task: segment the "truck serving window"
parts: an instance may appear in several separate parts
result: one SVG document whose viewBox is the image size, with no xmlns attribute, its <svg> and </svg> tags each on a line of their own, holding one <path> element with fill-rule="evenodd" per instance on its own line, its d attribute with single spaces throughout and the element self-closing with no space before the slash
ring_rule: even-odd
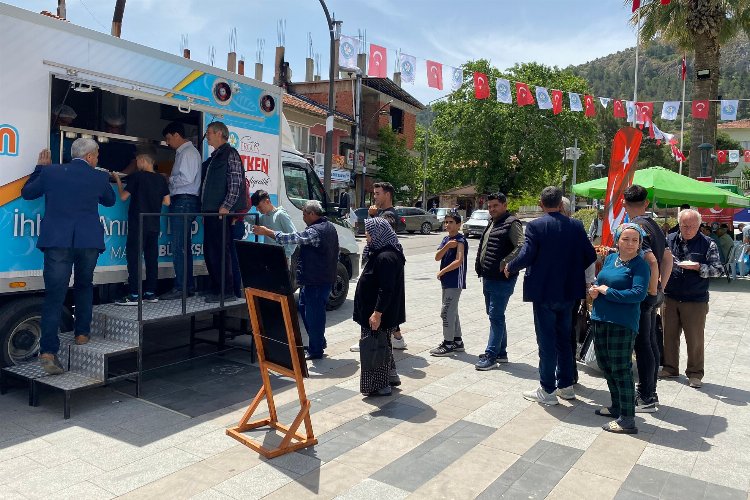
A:
<svg viewBox="0 0 750 500">
<path fill-rule="evenodd" d="M 311 199 L 318 200 L 325 206 L 324 192 L 322 184 L 313 170 L 308 166 L 301 164 L 288 162 L 284 162 L 283 167 L 287 196 L 292 203 L 298 208 L 302 209 L 305 202 Z"/>
</svg>

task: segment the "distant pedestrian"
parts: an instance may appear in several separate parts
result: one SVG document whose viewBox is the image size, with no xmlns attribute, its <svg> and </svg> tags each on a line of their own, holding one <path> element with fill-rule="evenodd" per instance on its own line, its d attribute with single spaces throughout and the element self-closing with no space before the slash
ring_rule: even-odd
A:
<svg viewBox="0 0 750 500">
<path fill-rule="evenodd" d="M 505 313 L 510 297 L 514 291 L 518 273 L 507 274 L 503 272 L 507 265 L 518 253 L 524 243 L 523 227 L 520 221 L 508 211 L 507 196 L 502 193 L 489 194 L 487 205 L 491 220 L 481 237 L 475 264 L 477 275 L 482 279 L 486 310 L 490 323 L 489 337 L 487 347 L 474 367 L 478 370 L 484 371 L 496 368 L 498 363 L 508 363 L 507 344 L 507 331 L 505 319 Z"/>
<path fill-rule="evenodd" d="M 675 378 L 679 376 L 679 368 L 680 334 L 684 332 L 687 349 L 687 365 L 685 373 L 691 387 L 701 388 L 704 374 L 704 334 L 709 298 L 709 278 L 720 276 L 723 270 L 718 248 L 712 239 L 698 232 L 701 222 L 701 215 L 697 210 L 685 209 L 678 216 L 679 232 L 670 234 L 667 239 L 667 243 L 675 259 L 675 265 L 665 291 L 665 300 L 663 320 L 664 336 L 664 361 L 663 368 L 659 373 L 660 378 Z"/>
<path fill-rule="evenodd" d="M 339 196 L 339 212 L 341 216 L 345 216 L 349 212 L 350 204 L 350 200 L 349 187 L 345 187 L 341 192 Z"/>
<path fill-rule="evenodd" d="M 366 237 L 371 251 L 370 258 L 361 273 L 355 294 L 353 319 L 361 328 L 361 340 L 373 337 L 379 338 L 381 361 L 368 369 L 362 368 L 360 379 L 360 390 L 363 394 L 371 396 L 386 396 L 392 393 L 392 386 L 398 386 L 401 382 L 396 370 L 391 341 L 393 331 L 405 322 L 404 257 L 403 250 L 391 226 L 383 218 L 370 218 L 365 220 Z M 359 350 L 363 367 L 371 365 L 374 361 L 363 358 L 367 356 L 374 356 L 376 352 Z"/>
<path fill-rule="evenodd" d="M 604 373 L 611 395 L 611 406 L 596 410 L 596 414 L 617 419 L 603 426 L 603 430 L 614 433 L 637 434 L 634 417 L 636 399 L 632 371 L 632 356 L 639 325 L 641 303 L 646 297 L 650 276 L 649 266 L 641 255 L 640 249 L 645 233 L 637 223 L 626 223 L 617 228 L 614 235 L 617 253 L 608 255 L 594 285 L 589 290 L 590 296 L 594 299 L 591 317 L 597 363 Z"/>
<path fill-rule="evenodd" d="M 592 221 L 590 225 L 588 233 L 589 239 L 594 245 L 600 245 L 601 243 L 602 234 L 604 223 L 604 216 L 605 214 L 603 209 L 597 210 L 597 215 Z"/>
<path fill-rule="evenodd" d="M 461 352 L 465 351 L 459 316 L 459 302 L 462 291 L 466 288 L 467 259 L 469 246 L 467 241 L 463 234 L 459 232 L 462 217 L 456 213 L 447 213 L 444 219 L 444 224 L 448 235 L 444 237 L 439 246 L 434 260 L 440 261 L 440 270 L 436 277 L 441 281 L 442 295 L 441 317 L 442 321 L 444 341 L 437 347 L 429 351 L 432 356 L 448 356 L 455 352 Z"/>
<path fill-rule="evenodd" d="M 596 260 L 596 254 L 581 224 L 560 213 L 563 192 L 558 187 L 550 186 L 541 191 L 540 204 L 545 214 L 527 224 L 524 244 L 520 252 L 504 269 L 504 275 L 508 277 L 526 268 L 523 287 L 523 300 L 533 303 L 534 321 L 539 352 L 540 388 L 522 394 L 526 399 L 548 405 L 559 404 L 555 392 L 565 399 L 574 399 L 574 375 L 570 329 L 572 321 L 572 312 L 575 302 L 585 297 L 585 270 Z"/>
</svg>

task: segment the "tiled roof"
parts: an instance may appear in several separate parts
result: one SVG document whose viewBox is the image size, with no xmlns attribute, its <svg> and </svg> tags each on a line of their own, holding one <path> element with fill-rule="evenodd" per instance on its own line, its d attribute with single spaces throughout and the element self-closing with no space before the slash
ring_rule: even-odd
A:
<svg viewBox="0 0 750 500">
<path fill-rule="evenodd" d="M 59 20 L 67 22 L 70 22 L 65 19 L 65 18 L 60 17 L 53 13 L 45 10 L 40 12 L 41 15 L 53 18 Z"/>
<path fill-rule="evenodd" d="M 301 110 L 307 111 L 320 116 L 327 116 L 328 111 L 328 107 L 313 100 L 304 95 L 291 93 L 284 93 L 284 104 Z M 351 123 L 355 123 L 355 119 L 351 116 L 338 111 L 334 111 L 335 116 Z"/>
<path fill-rule="evenodd" d="M 744 120 L 739 120 L 728 122 L 718 124 L 718 129 L 750 129 L 750 119 L 742 119 Z"/>
</svg>

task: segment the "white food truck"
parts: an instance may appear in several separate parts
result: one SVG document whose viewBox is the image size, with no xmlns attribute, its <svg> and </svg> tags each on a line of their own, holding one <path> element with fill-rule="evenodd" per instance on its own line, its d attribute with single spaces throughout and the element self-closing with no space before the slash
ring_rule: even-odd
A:
<svg viewBox="0 0 750 500">
<path fill-rule="evenodd" d="M 208 123 L 222 120 L 230 129 L 230 144 L 240 152 L 251 192 L 261 188 L 269 192 L 274 205 L 285 207 L 299 229 L 304 228 L 301 207 L 308 198 L 320 200 L 336 222 L 340 246 L 338 279 L 328 305 L 336 308 L 345 300 L 350 279 L 359 275 L 359 248 L 348 222 L 333 217 L 333 209 L 313 168 L 295 149 L 282 108 L 282 88 L 45 16 L 0 3 L 0 47 L 3 68 L 0 72 L 0 367 L 29 360 L 37 354 L 40 331 L 40 314 L 44 288 L 42 276 L 43 255 L 35 246 L 44 207 L 44 200 L 24 201 L 19 194 L 42 149 L 51 148 L 54 162 L 67 161 L 74 138 L 91 137 L 100 143 L 100 167 L 111 169 L 128 162 L 136 146 L 145 144 L 157 149 L 158 172 L 170 173 L 175 153 L 164 145 L 161 130 L 172 121 L 181 122 L 206 159 L 209 155 L 208 144 L 200 142 Z M 97 302 L 111 302 L 120 292 L 127 277 L 125 251 L 127 228 L 127 202 L 118 201 L 113 208 L 100 207 L 101 222 L 105 230 L 106 251 L 100 255 L 94 278 Z M 159 275 L 163 279 L 174 277 L 167 218 L 162 216 Z M 195 275 L 206 274 L 202 258 L 202 229 L 199 221 L 192 226 Z M 75 113 L 52 113 L 62 105 L 70 107 Z M 62 319 L 68 323 L 74 312 L 70 307 Z"/>
</svg>

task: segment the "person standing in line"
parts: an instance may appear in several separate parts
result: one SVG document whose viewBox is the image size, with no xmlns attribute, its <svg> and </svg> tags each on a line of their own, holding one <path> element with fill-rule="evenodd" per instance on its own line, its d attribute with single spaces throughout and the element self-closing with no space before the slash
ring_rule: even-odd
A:
<svg viewBox="0 0 750 500">
<path fill-rule="evenodd" d="M 403 250 L 393 229 L 383 218 L 375 218 L 365 219 L 366 236 L 371 252 L 370 256 L 360 276 L 355 293 L 353 319 L 361 328 L 361 340 L 374 336 L 384 336 L 386 346 L 382 364 L 361 371 L 360 384 L 360 392 L 369 396 L 386 396 L 392 394 L 392 387 L 401 384 L 396 368 L 391 342 L 392 331 L 405 321 L 404 258 Z M 361 352 L 360 356 L 363 367 L 370 365 L 362 356 L 372 355 L 368 352 Z"/>
<path fill-rule="evenodd" d="M 602 234 L 604 222 L 604 210 L 600 208 L 597 212 L 597 216 L 593 219 L 589 228 L 588 234 L 589 238 L 593 245 L 600 245 L 601 243 Z"/>
<path fill-rule="evenodd" d="M 72 162 L 63 164 L 51 164 L 51 151 L 45 149 L 39 154 L 37 166 L 22 188 L 21 195 L 26 200 L 33 200 L 45 196 L 45 212 L 40 225 L 37 246 L 44 254 L 43 276 L 45 288 L 45 294 L 41 317 L 41 332 L 39 362 L 43 370 L 50 375 L 62 374 L 64 369 L 57 355 L 60 345 L 58 334 L 65 297 L 68 291 L 71 273 L 74 277 L 73 291 L 75 308 L 74 339 L 77 345 L 85 344 L 89 341 L 93 304 L 93 276 L 98 256 L 105 250 L 104 230 L 99 218 L 98 204 L 108 207 L 115 205 L 116 198 L 107 174 L 94 169 L 98 161 L 98 144 L 91 138 L 79 138 L 74 141 L 71 147 Z"/>
<path fill-rule="evenodd" d="M 252 205 L 256 207 L 257 211 L 261 214 L 259 218 L 258 224 L 274 231 L 278 231 L 282 233 L 294 233 L 296 229 L 290 217 L 283 207 L 275 207 L 270 200 L 270 196 L 267 191 L 260 189 L 254 192 L 251 197 Z M 297 247 L 297 244 L 287 244 L 283 246 L 288 263 L 291 265 L 291 259 Z M 274 238 L 264 238 L 264 243 L 278 245 Z"/>
<path fill-rule="evenodd" d="M 200 209 L 199 195 L 201 180 L 201 155 L 191 141 L 186 138 L 184 124 L 177 122 L 172 122 L 163 129 L 162 134 L 167 145 L 175 151 L 175 159 L 169 179 L 169 189 L 171 202 L 169 209 L 171 214 L 199 213 Z M 192 225 L 195 217 L 174 216 L 169 218 L 171 249 L 173 258 L 175 277 L 173 289 L 159 297 L 164 300 L 180 299 L 184 287 L 188 297 L 193 296 L 195 291 L 193 268 L 192 237 Z M 188 226 L 186 236 L 184 229 Z"/>
<path fill-rule="evenodd" d="M 350 199 L 349 188 L 345 187 L 341 192 L 339 196 L 339 212 L 341 216 L 345 216 L 349 213 L 350 205 Z"/>
<path fill-rule="evenodd" d="M 650 268 L 642 256 L 640 249 L 645 233 L 637 223 L 628 223 L 618 226 L 614 235 L 617 253 L 608 255 L 595 283 L 589 290 L 589 295 L 594 299 L 591 317 L 597 363 L 604 373 L 611 395 L 611 406 L 596 410 L 595 414 L 616 419 L 601 427 L 606 431 L 624 434 L 634 434 L 638 432 L 634 418 L 636 401 L 632 371 L 632 356 L 639 325 L 641 305 L 646 296 L 650 278 Z"/>
<path fill-rule="evenodd" d="M 160 213 L 162 205 L 170 206 L 170 198 L 167 182 L 161 174 L 155 172 L 156 154 L 153 150 L 137 152 L 136 161 L 138 171 L 128 176 L 125 188 L 117 172 L 111 174 L 117 184 L 121 201 L 130 200 L 128 211 L 128 231 L 126 243 L 126 254 L 128 273 L 129 294 L 115 302 L 118 305 L 137 305 L 139 300 L 138 290 L 141 277 L 139 262 L 139 253 L 143 252 L 146 275 L 146 279 L 143 288 L 143 302 L 153 303 L 158 301 L 155 293 L 158 280 L 158 240 L 160 232 L 160 217 L 143 217 L 142 238 L 143 247 L 139 249 L 139 239 L 141 231 L 140 213 Z"/>
<path fill-rule="evenodd" d="M 230 132 L 223 122 L 213 122 L 208 125 L 206 132 L 207 143 L 215 149 L 202 166 L 201 209 L 204 213 L 219 213 L 218 217 L 204 217 L 204 257 L 211 284 L 211 294 L 204 299 L 208 303 L 219 303 L 223 292 L 224 301 L 229 302 L 237 300 L 235 293 L 230 246 L 234 244 L 228 228 L 234 221 L 228 219 L 224 214 L 246 211 L 248 201 L 244 171 L 239 154 L 228 142 Z M 224 290 L 220 289 L 222 272 L 224 273 Z M 222 271 L 222 259 L 225 264 Z"/>
<path fill-rule="evenodd" d="M 393 201 L 395 190 L 392 184 L 388 182 L 375 182 L 373 186 L 374 205 L 369 207 L 368 212 L 368 217 L 380 217 L 385 219 L 391 226 L 395 233 L 397 230 L 398 215 L 393 205 Z M 403 338 L 399 327 L 393 332 L 391 341 L 394 349 L 403 350 L 407 348 L 407 344 Z M 369 245 L 365 245 L 362 254 L 362 262 L 364 266 L 369 258 Z M 350 347 L 351 352 L 359 352 L 359 344 L 355 344 Z"/>
<path fill-rule="evenodd" d="M 711 238 L 697 232 L 701 224 L 701 214 L 695 209 L 686 209 L 678 214 L 679 232 L 670 234 L 667 238 L 667 244 L 673 255 L 675 264 L 665 290 L 665 299 L 663 320 L 664 340 L 664 362 L 662 370 L 657 374 L 661 378 L 675 378 L 679 376 L 680 333 L 684 332 L 688 355 L 686 371 L 690 387 L 701 388 L 704 374 L 704 334 L 706 318 L 709 307 L 709 278 L 720 276 L 723 270 L 718 248 Z"/>
<path fill-rule="evenodd" d="M 465 351 L 461 330 L 458 307 L 462 290 L 466 288 L 467 259 L 469 245 L 463 234 L 459 232 L 462 217 L 456 213 L 447 213 L 444 219 L 444 224 L 448 235 L 444 237 L 438 248 L 435 258 L 436 261 L 440 261 L 440 270 L 436 277 L 441 281 L 442 295 L 441 317 L 443 324 L 444 341 L 437 347 L 430 350 L 430 354 L 437 357 L 448 356 L 455 352 L 461 352 Z"/>
<path fill-rule="evenodd" d="M 254 234 L 275 239 L 278 244 L 283 245 L 295 244 L 300 246 L 300 254 L 297 266 L 297 282 L 301 287 L 299 297 L 299 310 L 309 338 L 309 345 L 305 358 L 311 360 L 322 359 L 327 342 L 325 338 L 326 306 L 332 287 L 336 280 L 339 249 L 338 236 L 334 225 L 324 217 L 323 207 L 318 200 L 308 200 L 303 207 L 303 219 L 307 225 L 306 229 L 300 232 L 284 233 L 258 225 L 253 226 Z"/>
<path fill-rule="evenodd" d="M 634 348 L 636 357 L 639 381 L 637 391 L 635 411 L 639 413 L 651 413 L 657 411 L 658 398 L 656 389 L 657 377 L 661 355 L 657 334 L 656 314 L 664 299 L 663 291 L 669 279 L 673 265 L 671 252 L 666 246 L 666 237 L 657 223 L 645 214 L 649 204 L 647 190 L 642 186 L 633 184 L 624 191 L 624 207 L 631 222 L 638 224 L 644 231 L 642 246 L 643 256 L 650 269 L 650 278 L 647 294 L 640 306 L 640 320 Z"/>
<path fill-rule="evenodd" d="M 527 223 L 524 245 L 516 257 L 505 266 L 504 275 L 508 277 L 526 268 L 523 287 L 523 300 L 533 304 L 534 319 L 539 355 L 540 388 L 523 393 L 524 398 L 547 405 L 559 404 L 555 392 L 565 399 L 574 399 L 574 375 L 570 329 L 572 322 L 572 311 L 575 302 L 585 297 L 585 271 L 596 259 L 596 254 L 581 224 L 560 213 L 562 201 L 562 190 L 555 186 L 550 186 L 541 191 L 540 203 L 545 215 Z"/>
<path fill-rule="evenodd" d="M 491 220 L 481 237 L 475 264 L 475 272 L 482 279 L 486 310 L 490 323 L 489 340 L 485 351 L 475 365 L 475 370 L 486 371 L 496 368 L 499 363 L 508 363 L 507 346 L 507 331 L 505 319 L 505 313 L 510 297 L 514 291 L 518 273 L 507 274 L 503 272 L 507 267 L 507 263 L 516 257 L 524 243 L 523 227 L 520 221 L 507 210 L 507 197 L 501 192 L 487 196 L 487 205 Z"/>
</svg>

